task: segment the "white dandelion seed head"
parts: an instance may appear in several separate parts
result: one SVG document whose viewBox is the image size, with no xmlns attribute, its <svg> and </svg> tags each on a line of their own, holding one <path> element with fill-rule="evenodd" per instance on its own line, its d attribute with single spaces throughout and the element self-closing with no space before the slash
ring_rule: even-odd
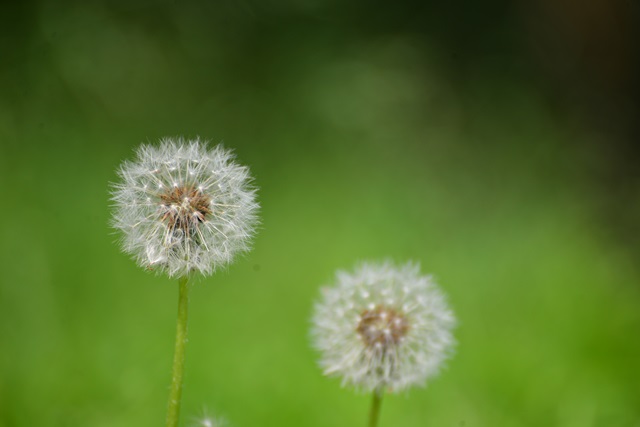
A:
<svg viewBox="0 0 640 427">
<path fill-rule="evenodd" d="M 193 271 L 208 275 L 217 269 L 230 263 L 237 254 L 249 250 L 257 221 L 258 204 L 249 169 L 236 163 L 232 152 L 220 145 L 210 148 L 198 139 L 192 140 L 166 138 L 161 140 L 159 145 L 143 145 L 138 148 L 135 161 L 124 161 L 118 172 L 120 182 L 113 184 L 112 199 L 114 206 L 112 225 L 122 233 L 122 249 L 132 256 L 140 266 L 165 273 L 170 276 L 183 276 Z"/>
<path fill-rule="evenodd" d="M 194 427 L 229 427 L 229 424 L 224 419 L 218 418 L 214 418 L 209 416 L 205 416 L 197 419 L 191 424 Z"/>
<path fill-rule="evenodd" d="M 215 417 L 210 414 L 206 407 L 203 407 L 201 411 L 201 415 L 192 418 L 189 425 L 192 427 L 230 427 L 226 419 L 219 417 Z"/>
<path fill-rule="evenodd" d="M 379 264 L 367 263 L 360 265 L 353 273 L 337 272 L 337 285 L 322 290 L 322 298 L 316 303 L 313 318 L 312 336 L 314 345 L 321 355 L 320 364 L 326 375 L 342 377 L 342 385 L 350 385 L 364 391 L 386 390 L 396 392 L 414 385 L 424 385 L 427 379 L 437 374 L 442 364 L 451 354 L 455 342 L 452 333 L 455 322 L 454 313 L 449 309 L 444 295 L 430 277 L 420 275 L 419 266 L 411 263 L 398 267 L 387 262 Z"/>
<path fill-rule="evenodd" d="M 191 427 L 230 427 L 230 426 L 226 419 L 218 417 L 214 417 L 208 414 L 207 409 L 203 410 L 203 415 L 195 418 L 193 420 L 190 424 Z"/>
</svg>

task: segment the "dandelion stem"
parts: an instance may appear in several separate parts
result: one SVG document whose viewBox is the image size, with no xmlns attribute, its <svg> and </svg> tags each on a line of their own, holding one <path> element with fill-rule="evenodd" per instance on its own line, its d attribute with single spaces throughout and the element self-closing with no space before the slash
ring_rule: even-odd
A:
<svg viewBox="0 0 640 427">
<path fill-rule="evenodd" d="M 166 422 L 167 427 L 178 427 L 182 390 L 185 355 L 185 350 L 187 339 L 188 305 L 188 294 L 189 290 L 188 277 L 186 275 L 179 280 L 179 298 L 178 307 L 177 326 L 173 365 L 171 389 L 168 404 L 168 410 Z"/>
<path fill-rule="evenodd" d="M 369 427 L 377 427 L 378 423 L 383 394 L 383 390 L 379 389 L 373 390 L 373 396 L 370 410 L 369 419 Z"/>
</svg>

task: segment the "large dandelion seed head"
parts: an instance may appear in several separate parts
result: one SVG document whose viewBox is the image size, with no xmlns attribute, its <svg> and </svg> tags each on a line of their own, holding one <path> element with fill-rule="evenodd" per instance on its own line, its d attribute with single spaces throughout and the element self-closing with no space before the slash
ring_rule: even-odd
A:
<svg viewBox="0 0 640 427">
<path fill-rule="evenodd" d="M 112 197 L 115 207 L 113 214 L 113 226 L 122 233 L 122 249 L 133 256 L 140 266 L 165 273 L 170 276 L 183 276 L 193 271 L 206 275 L 231 262 L 237 254 L 248 250 L 255 228 L 258 207 L 248 168 L 235 163 L 233 153 L 219 145 L 210 149 L 205 141 L 164 138 L 159 145 L 143 145 L 138 148 L 136 160 L 122 163 L 119 172 L 120 182 L 114 184 Z"/>
<path fill-rule="evenodd" d="M 455 318 L 443 294 L 429 276 L 421 276 L 418 266 L 410 263 L 398 268 L 389 263 L 377 264 L 362 264 L 353 273 L 337 272 L 337 284 L 333 287 L 323 289 L 322 299 L 315 306 L 312 334 L 315 346 L 321 353 L 320 364 L 326 375 L 342 376 L 343 385 L 351 385 L 365 391 L 399 391 L 413 385 L 423 385 L 427 379 L 436 374 L 444 361 L 451 353 L 454 341 L 451 331 L 455 324 Z"/>
</svg>

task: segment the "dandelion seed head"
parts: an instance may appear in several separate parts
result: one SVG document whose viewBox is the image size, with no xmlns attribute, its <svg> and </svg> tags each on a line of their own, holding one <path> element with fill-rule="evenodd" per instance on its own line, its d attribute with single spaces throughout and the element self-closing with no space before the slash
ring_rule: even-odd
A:
<svg viewBox="0 0 640 427">
<path fill-rule="evenodd" d="M 114 208 L 112 226 L 120 231 L 123 250 L 134 258 L 140 266 L 165 273 L 170 276 L 183 276 L 193 271 L 206 275 L 230 263 L 236 255 L 249 249 L 257 220 L 258 203 L 248 168 L 236 163 L 233 153 L 219 145 L 212 148 L 198 139 L 192 140 L 165 138 L 157 145 L 143 145 L 138 148 L 135 161 L 124 161 L 118 172 L 120 181 L 113 185 L 112 198 Z"/>
<path fill-rule="evenodd" d="M 192 423 L 190 425 L 193 427 L 229 427 L 229 425 L 225 419 L 220 418 L 216 418 L 206 415 L 205 416 L 198 418 Z"/>
<path fill-rule="evenodd" d="M 203 408 L 200 416 L 193 417 L 188 426 L 195 427 L 231 427 L 225 418 L 211 416 L 206 408 Z"/>
<path fill-rule="evenodd" d="M 365 391 L 384 390 L 396 392 L 414 385 L 424 385 L 427 380 L 437 374 L 443 362 L 451 355 L 454 342 L 452 331 L 455 324 L 455 318 L 446 301 L 444 295 L 430 277 L 420 275 L 419 266 L 411 263 L 398 267 L 388 262 L 362 264 L 351 273 L 338 272 L 336 276 L 337 284 L 331 288 L 323 288 L 322 298 L 316 303 L 313 318 L 312 336 L 314 345 L 320 353 L 320 364 L 326 375 L 340 376 L 344 385 L 350 385 Z"/>
</svg>

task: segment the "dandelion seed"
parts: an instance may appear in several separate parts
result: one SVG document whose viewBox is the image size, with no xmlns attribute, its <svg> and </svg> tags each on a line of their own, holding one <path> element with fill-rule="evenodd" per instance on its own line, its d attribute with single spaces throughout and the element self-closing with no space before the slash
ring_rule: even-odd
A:
<svg viewBox="0 0 640 427">
<path fill-rule="evenodd" d="M 184 276 L 193 271 L 208 275 L 217 269 L 230 263 L 237 254 L 248 250 L 255 228 L 258 206 L 248 169 L 236 163 L 232 152 L 219 145 L 211 149 L 202 141 L 164 138 L 158 146 L 142 145 L 137 151 L 137 160 L 124 162 L 119 171 L 120 182 L 114 185 L 112 199 L 114 203 L 113 226 L 122 233 L 122 246 L 124 251 L 132 256 L 140 266 L 166 273 L 170 276 Z"/>
<path fill-rule="evenodd" d="M 450 355 L 454 341 L 451 331 L 455 323 L 455 319 L 443 295 L 431 278 L 420 275 L 418 266 L 410 263 L 399 268 L 388 263 L 378 264 L 363 264 L 350 274 L 342 272 L 337 273 L 337 285 L 324 291 L 322 299 L 315 306 L 312 334 L 315 346 L 321 353 L 320 364 L 326 374 L 341 376 L 344 385 L 351 385 L 361 390 L 380 394 L 385 391 L 397 392 L 414 385 L 421 385 L 437 373 L 444 360 Z M 427 304 L 418 304 L 421 299 Z"/>
</svg>

